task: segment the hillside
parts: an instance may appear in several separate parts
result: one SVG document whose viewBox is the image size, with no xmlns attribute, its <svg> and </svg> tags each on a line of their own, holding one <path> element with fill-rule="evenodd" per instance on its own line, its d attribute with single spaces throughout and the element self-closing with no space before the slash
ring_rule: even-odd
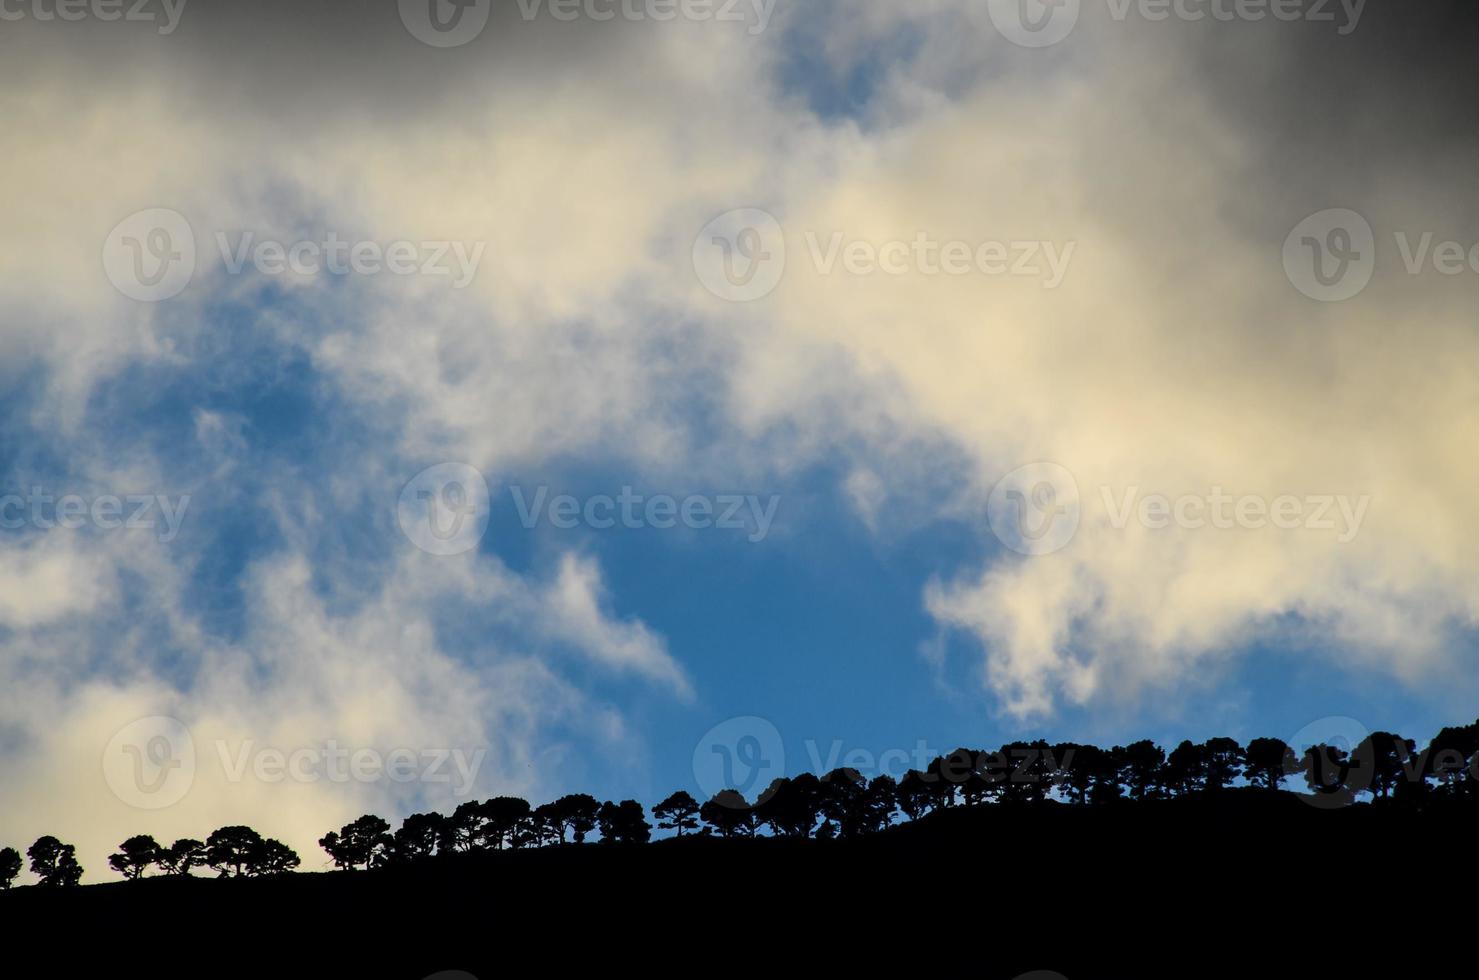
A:
<svg viewBox="0 0 1479 980">
<path fill-rule="evenodd" d="M 59 923 L 79 941 L 68 945 L 66 962 L 95 968 L 162 957 L 170 963 L 221 962 L 232 967 L 323 967 L 330 975 L 420 978 L 455 968 L 485 979 L 516 969 L 753 970 L 770 958 L 874 972 L 887 963 L 969 966 L 970 975 L 1011 978 L 1035 970 L 1055 970 L 1067 978 L 1218 975 L 1236 962 L 1326 965 L 1336 942 L 1354 950 L 1371 939 L 1344 919 L 1363 904 L 1389 909 L 1374 925 L 1443 920 L 1423 903 L 1439 893 L 1447 862 L 1466 849 L 1474 820 L 1467 807 L 1411 812 L 1368 804 L 1325 812 L 1287 795 L 1233 789 L 1215 808 L 1192 798 L 1093 808 L 1046 804 L 949 809 L 870 837 L 837 841 L 688 837 L 635 846 L 593 844 L 449 856 L 411 867 L 240 879 L 154 878 L 65 889 L 18 888 L 0 897 L 0 920 L 19 938 Z M 1182 968 L 1215 953 L 1217 970 L 1187 973 Z"/>
</svg>

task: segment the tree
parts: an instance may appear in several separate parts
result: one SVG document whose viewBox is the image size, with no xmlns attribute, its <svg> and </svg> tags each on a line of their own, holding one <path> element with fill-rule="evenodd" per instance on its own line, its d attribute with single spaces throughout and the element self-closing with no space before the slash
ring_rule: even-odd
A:
<svg viewBox="0 0 1479 980">
<path fill-rule="evenodd" d="M 1301 766 L 1307 787 L 1322 806 L 1330 807 L 1347 805 L 1354 800 L 1354 791 L 1349 784 L 1351 769 L 1349 757 L 1343 749 L 1329 744 L 1319 744 L 1308 747 L 1302 758 Z"/>
<path fill-rule="evenodd" d="M 1060 743 L 1053 748 L 1059 767 L 1059 780 L 1069 800 L 1081 805 L 1086 803 L 1097 770 L 1101 763 L 1102 750 L 1095 746 L 1072 743 Z"/>
<path fill-rule="evenodd" d="M 108 860 L 111 867 L 130 880 L 140 878 L 147 869 L 157 861 L 162 849 L 151 835 L 138 835 L 125 840 L 119 847 L 119 852 L 111 855 Z"/>
<path fill-rule="evenodd" d="M 1479 724 L 1464 726 L 1452 726 L 1443 728 L 1429 745 L 1427 774 L 1438 781 L 1440 792 L 1447 797 L 1458 797 L 1472 792 L 1473 788 L 1467 778 L 1470 759 L 1479 751 Z"/>
<path fill-rule="evenodd" d="M 653 815 L 658 821 L 659 829 L 674 830 L 679 838 L 687 831 L 697 829 L 699 805 L 688 792 L 681 790 L 672 794 L 653 808 Z"/>
<path fill-rule="evenodd" d="M 393 843 L 387 822 L 378 816 L 367 814 L 346 825 L 337 833 L 331 831 L 319 840 L 319 844 L 330 856 L 337 867 L 347 870 L 362 866 L 367 869 L 383 862 Z"/>
<path fill-rule="evenodd" d="M 1388 732 L 1369 733 L 1353 751 L 1353 767 L 1362 771 L 1356 789 L 1369 789 L 1377 799 L 1386 799 L 1407 773 L 1417 771 L 1411 760 L 1416 747 L 1414 742 Z"/>
<path fill-rule="evenodd" d="M 171 875 L 188 875 L 193 867 L 201 866 L 206 863 L 206 845 L 198 840 L 185 838 L 177 840 L 167 848 L 161 848 L 156 861 L 162 870 Z"/>
<path fill-rule="evenodd" d="M 598 823 L 603 842 L 613 844 L 629 844 L 646 843 L 650 839 L 651 827 L 647 822 L 643 808 L 635 801 L 627 800 L 620 803 L 607 802 L 603 803 L 598 813 Z"/>
<path fill-rule="evenodd" d="M 300 859 L 296 852 L 283 843 L 275 839 L 266 839 L 253 848 L 247 869 L 247 873 L 252 876 L 262 876 L 288 873 L 300 865 Z"/>
<path fill-rule="evenodd" d="M 530 842 L 535 846 L 564 843 L 566 829 L 566 816 L 556 800 L 534 808 L 529 825 Z"/>
<path fill-rule="evenodd" d="M 1219 791 L 1227 787 L 1242 770 L 1245 763 L 1245 756 L 1242 748 L 1237 741 L 1226 737 L 1216 737 L 1205 742 L 1203 758 L 1205 789 L 1210 792 Z"/>
<path fill-rule="evenodd" d="M 823 776 L 820 782 L 819 804 L 821 816 L 826 822 L 824 831 L 828 837 L 835 836 L 854 837 L 861 833 L 863 803 L 868 783 L 857 770 L 850 768 L 837 768 Z"/>
<path fill-rule="evenodd" d="M 8 890 L 23 866 L 21 855 L 13 847 L 0 848 L 0 890 Z"/>
<path fill-rule="evenodd" d="M 206 863 L 222 877 L 241 877 L 252 865 L 254 857 L 259 855 L 264 842 L 260 835 L 250 827 L 236 825 L 220 828 L 208 836 L 206 843 Z"/>
<path fill-rule="evenodd" d="M 1124 795 L 1122 781 L 1127 764 L 1125 747 L 1116 746 L 1108 750 L 1085 746 L 1086 762 L 1091 767 L 1090 776 L 1092 783 L 1089 794 L 1090 803 L 1096 805 L 1110 804 L 1121 799 Z"/>
<path fill-rule="evenodd" d="M 391 855 L 396 862 L 409 863 L 429 859 L 435 852 L 443 831 L 444 816 L 433 812 L 413 814 L 407 817 L 392 836 Z"/>
<path fill-rule="evenodd" d="M 926 774 L 917 770 L 910 770 L 904 776 L 897 786 L 896 799 L 898 808 L 912 821 L 920 819 L 932 806 L 934 795 Z"/>
<path fill-rule="evenodd" d="M 821 804 L 821 787 L 816 775 L 803 773 L 794 778 L 779 777 L 761 794 L 756 805 L 757 820 L 769 824 L 776 835 L 808 838 L 815 828 L 819 817 Z"/>
<path fill-rule="evenodd" d="M 485 822 L 481 833 L 484 846 L 500 849 L 506 845 L 512 847 L 520 846 L 528 835 L 520 831 L 531 817 L 531 805 L 520 797 L 496 797 L 480 805 L 479 812 Z"/>
<path fill-rule="evenodd" d="M 889 774 L 883 772 L 869 781 L 864 800 L 863 823 L 863 830 L 869 833 L 878 832 L 891 824 L 898 807 L 897 800 L 898 784 Z"/>
<path fill-rule="evenodd" d="M 597 828 L 600 802 L 588 794 L 573 794 L 561 798 L 557 803 L 566 827 L 573 835 L 575 844 L 583 844 L 587 836 Z"/>
<path fill-rule="evenodd" d="M 39 884 L 51 887 L 68 887 L 77 885 L 84 870 L 76 861 L 74 845 L 61 843 L 57 838 L 48 835 L 40 838 L 28 849 L 31 871 L 40 878 Z"/>
<path fill-rule="evenodd" d="M 445 852 L 465 852 L 487 846 L 487 818 L 484 804 L 474 800 L 468 800 L 459 805 L 452 814 L 443 821 L 439 849 Z"/>
<path fill-rule="evenodd" d="M 1280 739 L 1258 738 L 1249 742 L 1245 754 L 1245 771 L 1250 782 L 1254 785 L 1261 785 L 1270 791 L 1278 789 L 1283 778 L 1299 771 L 1300 765 L 1292 749 Z"/>
<path fill-rule="evenodd" d="M 1164 782 L 1177 796 L 1185 796 L 1203 790 L 1206 784 L 1206 747 L 1184 739 L 1167 757 L 1164 772 Z"/>
<path fill-rule="evenodd" d="M 1157 795 L 1160 783 L 1161 771 L 1165 761 L 1164 750 L 1148 739 L 1134 742 L 1123 749 L 1124 778 L 1130 789 L 1132 799 L 1141 800 Z"/>
<path fill-rule="evenodd" d="M 723 837 L 753 836 L 755 829 L 755 816 L 752 807 L 742 794 L 732 789 L 725 789 L 703 804 L 700 810 L 700 818 Z"/>
</svg>

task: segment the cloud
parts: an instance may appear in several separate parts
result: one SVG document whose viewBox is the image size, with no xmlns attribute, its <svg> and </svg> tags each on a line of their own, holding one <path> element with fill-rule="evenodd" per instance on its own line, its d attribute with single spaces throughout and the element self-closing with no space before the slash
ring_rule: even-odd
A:
<svg viewBox="0 0 1479 980">
<path fill-rule="evenodd" d="M 640 622 L 615 620 L 602 611 L 605 590 L 598 567 L 590 560 L 567 554 L 561 560 L 557 577 L 545 594 L 548 612 L 542 619 L 552 634 L 577 644 L 582 651 L 596 661 L 617 670 L 634 672 L 670 686 L 682 698 L 689 701 L 693 696 L 692 686 L 682 670 L 669 654 L 662 639 Z"/>
<path fill-rule="evenodd" d="M 919 600 L 940 623 L 975 640 L 984 694 L 1018 721 L 1174 689 L 1267 640 L 1423 688 L 1467 654 L 1479 609 L 1474 520 L 1475 276 L 1408 275 L 1388 248 L 1366 293 L 1344 304 L 1315 305 L 1284 279 L 1279 248 L 1298 220 L 1326 206 L 1357 208 L 1379 229 L 1470 235 L 1475 204 L 1460 135 L 1475 132 L 1463 98 L 1430 98 L 1453 59 L 1382 58 L 1392 15 L 1375 12 L 1342 46 L 1304 26 L 1084 22 L 1061 46 L 1032 52 L 1006 43 L 979 4 L 794 4 L 758 38 L 710 24 L 523 24 L 505 12 L 467 49 L 433 50 L 405 34 L 391 6 L 194 5 L 171 38 L 21 24 L 0 73 L 0 212 L 0 331 L 29 449 L 6 463 L 25 470 L 62 456 L 61 481 L 123 490 L 197 488 L 190 524 L 168 549 L 104 535 L 5 542 L 0 608 L 8 730 L 6 826 L 78 836 L 93 868 L 125 819 L 92 773 L 101 745 L 131 718 L 175 713 L 207 744 L 493 746 L 485 786 L 532 793 L 589 724 L 615 739 L 634 738 L 620 712 L 560 674 L 567 653 L 691 698 L 689 656 L 622 608 L 623 583 L 585 556 L 561 554 L 552 573 L 515 574 L 490 554 L 440 562 L 402 548 L 387 503 L 418 465 L 465 459 L 490 476 L 593 455 L 641 472 L 742 486 L 846 455 L 845 491 L 881 536 L 899 499 L 930 516 L 967 521 L 991 545 L 985 502 L 993 483 L 1020 464 L 1050 458 L 1073 473 L 1085 507 L 1076 537 L 1058 554 L 1028 559 L 995 547 L 981 567 L 924 585 Z M 433 278 L 229 276 L 214 253 L 216 232 L 485 244 L 485 260 L 465 291 Z M 1135 486 L 1145 493 L 1369 496 L 1360 534 L 1116 527 L 1102 501 Z M 160 836 L 246 818 L 300 847 L 360 807 L 425 803 L 383 786 L 237 784 L 204 776 L 190 797 L 156 824 Z M 186 214 L 203 257 L 190 286 L 170 303 L 145 305 L 117 294 L 100 268 L 101 242 L 127 214 L 153 206 Z M 690 263 L 697 230 L 724 210 L 766 207 L 785 228 L 788 268 L 776 292 L 752 304 L 729 304 L 705 291 Z M 875 250 L 923 236 L 932 243 L 1053 245 L 1065 263 L 1060 285 L 1030 275 L 824 272 L 818 255 L 837 237 Z M 1429 13 L 1401 33 L 1401 50 L 1427 52 L 1473 20 Z M 175 402 L 151 402 L 156 378 L 176 378 Z M 947 456 L 959 484 L 928 495 Z"/>
</svg>

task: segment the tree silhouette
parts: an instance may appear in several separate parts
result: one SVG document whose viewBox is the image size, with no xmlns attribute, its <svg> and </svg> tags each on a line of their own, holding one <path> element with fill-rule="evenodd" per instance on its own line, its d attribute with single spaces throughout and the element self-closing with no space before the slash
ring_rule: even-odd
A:
<svg viewBox="0 0 1479 980">
<path fill-rule="evenodd" d="M 573 835 L 575 844 L 583 844 L 587 836 L 597 828 L 600 808 L 600 802 L 588 794 L 572 794 L 559 799 L 556 804 L 564 822 L 564 827 Z"/>
<path fill-rule="evenodd" d="M 300 858 L 290 847 L 275 839 L 266 839 L 252 849 L 247 869 L 249 875 L 258 876 L 289 873 L 300 865 Z"/>
<path fill-rule="evenodd" d="M 1349 804 L 1354 798 L 1354 789 L 1349 785 L 1351 766 L 1348 754 L 1341 748 L 1326 744 L 1319 744 L 1308 747 L 1301 760 L 1301 767 L 1306 785 L 1311 794 L 1328 806 Z"/>
<path fill-rule="evenodd" d="M 157 856 L 156 861 L 162 870 L 171 875 L 188 875 L 192 868 L 204 865 L 206 861 L 206 845 L 197 839 L 183 838 L 177 840 L 167 848 L 161 848 Z"/>
<path fill-rule="evenodd" d="M 1376 798 L 1385 800 L 1400 783 L 1409 770 L 1415 750 L 1415 742 L 1388 732 L 1375 732 L 1368 735 L 1352 752 L 1353 766 L 1364 771 L 1363 776 L 1365 786 Z"/>
<path fill-rule="evenodd" d="M 1472 791 L 1471 781 L 1466 778 L 1471 760 L 1479 750 L 1479 724 L 1443 728 L 1428 746 L 1429 757 L 1427 774 L 1438 781 L 1440 794 L 1450 799 L 1457 798 Z"/>
<path fill-rule="evenodd" d="M 479 810 L 485 822 L 483 837 L 486 846 L 496 849 L 521 846 L 525 837 L 519 830 L 531 817 L 531 807 L 527 801 L 516 797 L 496 797 L 481 804 Z"/>
<path fill-rule="evenodd" d="M 367 814 L 346 825 L 337 833 L 331 831 L 319 840 L 319 844 L 330 856 L 337 867 L 348 870 L 363 866 L 367 869 L 384 861 L 393 844 L 389 831 L 389 824 L 380 817 Z"/>
<path fill-rule="evenodd" d="M 917 770 L 911 770 L 906 773 L 897 786 L 896 799 L 898 808 L 911 820 L 918 820 L 933 806 L 934 792 L 929 784 L 927 774 Z"/>
<path fill-rule="evenodd" d="M 528 843 L 534 846 L 563 843 L 565 839 L 566 827 L 566 820 L 563 812 L 556 802 L 552 801 L 534 808 L 527 826 Z"/>
<path fill-rule="evenodd" d="M 392 836 L 391 853 L 393 860 L 400 863 L 408 863 L 428 859 L 436 852 L 438 843 L 442 835 L 445 818 L 437 813 L 418 813 L 407 816 Z"/>
<path fill-rule="evenodd" d="M 598 822 L 603 843 L 628 844 L 646 843 L 650 838 L 651 828 L 646 819 L 644 810 L 637 801 L 628 800 L 618 803 L 609 802 L 603 803 L 598 813 Z"/>
<path fill-rule="evenodd" d="M 1251 784 L 1262 786 L 1270 791 L 1278 789 L 1283 778 L 1299 771 L 1300 767 L 1292 749 L 1281 740 L 1268 738 L 1256 738 L 1249 742 L 1245 754 L 1245 772 Z"/>
<path fill-rule="evenodd" d="M 700 810 L 700 818 L 721 836 L 726 838 L 755 835 L 755 815 L 751 806 L 741 793 L 732 789 L 725 789 L 703 804 Z"/>
<path fill-rule="evenodd" d="M 1130 796 L 1138 801 L 1156 796 L 1160 786 L 1160 778 L 1165 760 L 1165 752 L 1149 739 L 1137 741 L 1123 748 L 1122 760 L 1124 779 L 1130 790 Z"/>
<path fill-rule="evenodd" d="M 675 830 L 677 835 L 681 837 L 686 831 L 695 830 L 698 826 L 699 805 L 688 792 L 680 790 L 674 793 L 653 808 L 653 815 L 658 821 L 657 826 L 661 829 Z"/>
<path fill-rule="evenodd" d="M 484 840 L 486 817 L 483 810 L 483 804 L 473 800 L 468 800 L 459 805 L 451 815 L 443 821 L 439 843 L 439 849 L 447 852 L 464 852 L 486 846 Z"/>
<path fill-rule="evenodd" d="M 63 843 L 49 834 L 38 839 L 28 850 L 31 871 L 39 877 L 39 884 L 51 887 L 68 887 L 77 885 L 84 870 L 76 861 L 74 845 Z"/>
<path fill-rule="evenodd" d="M 1237 741 L 1226 737 L 1217 737 L 1208 740 L 1205 744 L 1203 761 L 1205 789 L 1210 792 L 1220 791 L 1228 786 L 1242 771 L 1245 761 L 1243 749 Z"/>
<path fill-rule="evenodd" d="M 206 863 L 217 872 L 220 877 L 241 877 L 252 865 L 254 857 L 259 856 L 264 842 L 259 833 L 247 826 L 235 825 L 221 828 L 211 833 L 206 842 Z"/>
<path fill-rule="evenodd" d="M 129 838 L 120 844 L 119 852 L 109 856 L 109 865 L 126 879 L 136 879 L 142 876 L 146 870 L 159 859 L 161 848 L 151 835 L 139 835 Z"/>
<path fill-rule="evenodd" d="M 22 867 L 22 858 L 18 851 L 10 847 L 0 848 L 0 890 L 8 890 Z"/>
<path fill-rule="evenodd" d="M 778 777 L 761 795 L 755 808 L 758 821 L 769 824 L 774 834 L 795 837 L 809 837 L 815 828 L 819 817 L 821 802 L 820 781 L 813 774 L 803 773 L 793 778 Z"/>
<path fill-rule="evenodd" d="M 1206 747 L 1184 740 L 1167 756 L 1163 783 L 1177 795 L 1186 795 L 1204 790 L 1206 783 Z"/>
</svg>

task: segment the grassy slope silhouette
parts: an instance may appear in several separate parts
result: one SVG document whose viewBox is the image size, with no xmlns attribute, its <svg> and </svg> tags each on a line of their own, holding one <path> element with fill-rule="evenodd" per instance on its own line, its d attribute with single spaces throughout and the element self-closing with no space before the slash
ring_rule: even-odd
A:
<svg viewBox="0 0 1479 980">
<path fill-rule="evenodd" d="M 1289 793 L 1238 788 L 1208 798 L 1173 798 L 1088 807 L 1049 802 L 948 808 L 870 836 L 833 840 L 688 836 L 641 845 L 569 844 L 538 849 L 445 855 L 408 866 L 250 878 L 155 877 L 67 889 L 21 888 L 0 896 L 0 920 L 16 938 L 54 927 L 77 937 L 57 961 L 72 966 L 221 963 L 233 970 L 292 967 L 287 974 L 420 978 L 455 968 L 485 979 L 532 962 L 542 969 L 754 970 L 771 961 L 882 973 L 967 967 L 972 975 L 1010 977 L 1049 968 L 1069 977 L 1220 976 L 1240 962 L 1279 974 L 1368 974 L 1379 950 L 1353 910 L 1385 908 L 1368 925 L 1381 933 L 1417 921 L 1445 931 L 1439 902 L 1455 857 L 1467 849 L 1476 810 L 1466 804 L 1415 810 L 1380 803 L 1318 810 Z"/>
</svg>

